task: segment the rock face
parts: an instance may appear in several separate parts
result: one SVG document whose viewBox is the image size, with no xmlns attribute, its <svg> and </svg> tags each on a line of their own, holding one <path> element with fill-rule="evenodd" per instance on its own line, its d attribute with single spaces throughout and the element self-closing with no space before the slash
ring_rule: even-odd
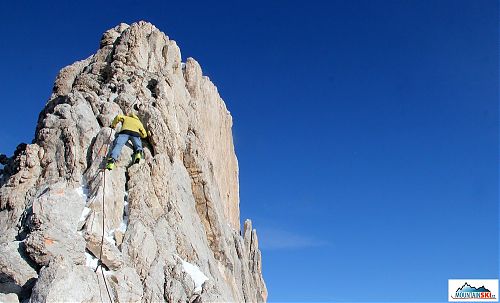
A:
<svg viewBox="0 0 500 303">
<path fill-rule="evenodd" d="M 97 54 L 62 69 L 56 79 L 51 97 L 40 114 L 33 143 L 19 146 L 13 157 L 0 159 L 5 166 L 0 177 L 0 290 L 4 299 L 37 302 L 67 301 L 76 302 L 106 301 L 127 302 L 266 302 L 267 292 L 261 270 L 261 256 L 255 231 L 248 220 L 240 233 L 238 169 L 232 138 L 232 119 L 214 84 L 202 72 L 200 65 L 191 57 L 182 63 L 180 50 L 176 43 L 150 23 L 139 22 L 131 25 L 121 24 L 103 34 Z M 147 129 L 148 137 L 144 142 L 145 159 L 137 164 L 132 163 L 132 147 L 126 145 L 113 171 L 103 171 L 104 162 L 117 132 L 108 127 L 115 115 L 131 112 L 138 115 Z M 99 256 L 103 265 L 98 267 Z"/>
</svg>

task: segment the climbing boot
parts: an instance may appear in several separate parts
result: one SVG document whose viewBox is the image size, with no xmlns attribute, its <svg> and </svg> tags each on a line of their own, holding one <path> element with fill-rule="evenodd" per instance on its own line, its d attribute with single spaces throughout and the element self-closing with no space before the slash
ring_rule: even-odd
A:
<svg viewBox="0 0 500 303">
<path fill-rule="evenodd" d="M 135 164 L 139 163 L 142 158 L 142 151 L 139 151 L 135 153 L 134 156 L 134 162 Z"/>
<path fill-rule="evenodd" d="M 111 170 L 114 169 L 115 165 L 115 160 L 112 158 L 108 158 L 107 165 L 106 163 L 106 168 L 107 170 Z"/>
</svg>

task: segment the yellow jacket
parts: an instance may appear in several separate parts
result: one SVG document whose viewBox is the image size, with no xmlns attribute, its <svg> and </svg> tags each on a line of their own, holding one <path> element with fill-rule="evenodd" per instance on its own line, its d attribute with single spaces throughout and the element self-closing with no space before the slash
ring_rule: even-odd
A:
<svg viewBox="0 0 500 303">
<path fill-rule="evenodd" d="M 122 125 L 120 133 L 122 132 L 130 134 L 130 131 L 139 135 L 143 138 L 147 138 L 147 134 L 145 129 L 143 125 L 139 119 L 135 114 L 129 114 L 129 116 L 119 115 L 116 116 L 113 121 L 111 127 L 115 128 L 118 123 L 121 121 Z"/>
</svg>

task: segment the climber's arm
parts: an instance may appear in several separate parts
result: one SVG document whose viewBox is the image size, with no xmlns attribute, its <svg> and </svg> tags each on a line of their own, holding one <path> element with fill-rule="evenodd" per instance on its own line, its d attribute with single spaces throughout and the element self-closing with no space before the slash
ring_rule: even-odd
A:
<svg viewBox="0 0 500 303">
<path fill-rule="evenodd" d="M 143 139 L 147 137 L 147 133 L 145 129 L 142 127 L 138 129 L 140 130 L 139 131 L 140 133 L 142 139 L 143 137 Z"/>
<path fill-rule="evenodd" d="M 123 124 L 124 118 L 122 115 L 117 115 L 114 119 L 111 125 L 112 126 L 110 127 L 114 129 L 119 122 L 122 122 Z"/>
</svg>

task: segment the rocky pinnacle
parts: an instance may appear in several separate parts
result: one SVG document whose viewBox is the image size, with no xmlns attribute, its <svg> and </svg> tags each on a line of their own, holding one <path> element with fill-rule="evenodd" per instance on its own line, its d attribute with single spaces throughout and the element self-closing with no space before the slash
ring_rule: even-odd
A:
<svg viewBox="0 0 500 303">
<path fill-rule="evenodd" d="M 256 231 L 248 219 L 240 231 L 238 164 L 233 145 L 231 116 L 213 83 L 202 72 L 200 65 L 191 57 L 182 62 L 180 50 L 176 43 L 150 23 L 140 21 L 131 25 L 121 24 L 103 34 L 96 54 L 63 68 L 56 78 L 51 96 L 39 116 L 33 143 L 19 146 L 12 157 L 1 161 L 6 164 L 0 174 L 0 301 L 61 302 L 110 302 L 145 302 L 265 302 L 267 298 Z M 144 143 L 145 159 L 136 165 L 132 161 L 132 146 L 126 145 L 112 172 L 103 170 L 105 159 L 117 132 L 109 127 L 116 114 L 126 114 L 133 110 L 139 116 L 148 132 L 148 138 Z M 95 272 L 100 255 L 102 263 Z"/>
</svg>

